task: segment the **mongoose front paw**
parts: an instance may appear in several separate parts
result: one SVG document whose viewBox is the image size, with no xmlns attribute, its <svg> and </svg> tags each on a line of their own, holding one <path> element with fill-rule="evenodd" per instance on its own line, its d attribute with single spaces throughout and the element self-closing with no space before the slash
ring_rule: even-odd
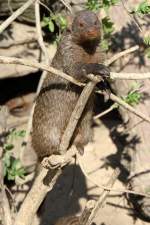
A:
<svg viewBox="0 0 150 225">
<path fill-rule="evenodd" d="M 100 64 L 96 64 L 95 67 L 94 74 L 99 75 L 105 78 L 109 78 L 110 76 L 110 71 L 108 67 L 104 65 Z"/>
</svg>

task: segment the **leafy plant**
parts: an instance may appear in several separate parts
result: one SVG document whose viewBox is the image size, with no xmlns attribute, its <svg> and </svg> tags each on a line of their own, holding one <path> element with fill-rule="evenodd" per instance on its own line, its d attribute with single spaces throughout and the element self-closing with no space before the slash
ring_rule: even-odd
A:
<svg viewBox="0 0 150 225">
<path fill-rule="evenodd" d="M 101 8 L 101 4 L 99 0 L 88 0 L 86 4 L 86 8 L 90 10 L 95 12 L 96 11 L 100 9 Z"/>
<path fill-rule="evenodd" d="M 6 138 L 5 141 L 5 143 L 3 145 L 3 152 L 4 150 L 3 159 L 3 166 L 4 176 L 7 180 L 11 181 L 15 181 L 16 177 L 24 178 L 26 173 L 25 169 L 21 164 L 20 159 L 16 159 L 13 155 L 13 153 L 12 151 L 14 147 L 14 144 L 12 144 L 13 140 L 19 138 L 23 138 L 25 135 L 25 131 L 23 130 L 19 130 L 13 129 Z"/>
<path fill-rule="evenodd" d="M 113 35 L 111 35 L 114 31 L 114 24 L 110 19 L 108 16 L 106 18 L 105 16 L 102 20 L 103 33 L 104 33 L 103 37 L 103 41 L 102 39 L 100 46 L 101 44 L 102 49 L 106 51 L 108 50 L 111 42 L 110 43 L 111 37 Z"/>
<path fill-rule="evenodd" d="M 114 24 L 110 19 L 109 17 L 105 17 L 102 19 L 102 23 L 104 34 L 105 36 L 109 36 L 114 30 Z"/>
<path fill-rule="evenodd" d="M 125 96 L 124 101 L 130 105 L 134 106 L 138 104 L 139 104 L 140 100 L 141 100 L 142 94 L 138 92 L 140 91 L 136 90 L 132 90 L 134 91 L 130 91 L 126 97 Z"/>
<path fill-rule="evenodd" d="M 55 30 L 55 24 L 58 26 L 61 31 L 63 31 L 67 26 L 67 21 L 65 17 L 60 14 L 52 14 L 52 16 L 47 17 L 43 17 L 43 19 L 41 23 L 41 26 L 44 27 L 48 27 L 49 31 L 53 33 Z"/>
<path fill-rule="evenodd" d="M 149 59 L 150 57 L 150 47 L 145 50 L 145 54 Z"/>
<path fill-rule="evenodd" d="M 150 35 L 148 35 L 144 37 L 144 42 L 145 44 L 150 46 Z"/>
<path fill-rule="evenodd" d="M 106 11 L 107 10 L 112 6 L 117 4 L 120 0 L 103 0 L 102 3 L 102 9 L 103 7 Z"/>
<path fill-rule="evenodd" d="M 144 1 L 140 3 L 135 11 L 136 13 L 143 14 L 143 15 L 150 14 L 150 1 L 146 0 L 144 0 Z"/>
<path fill-rule="evenodd" d="M 110 7 L 118 3 L 120 0 L 101 0 L 103 1 L 97 0 L 88 0 L 86 4 L 86 8 L 93 11 L 96 11 L 102 8 L 107 11 Z"/>
</svg>

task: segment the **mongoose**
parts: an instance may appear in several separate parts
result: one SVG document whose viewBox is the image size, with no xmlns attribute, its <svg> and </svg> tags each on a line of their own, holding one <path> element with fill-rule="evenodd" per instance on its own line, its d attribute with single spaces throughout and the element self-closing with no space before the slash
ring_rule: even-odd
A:
<svg viewBox="0 0 150 225">
<path fill-rule="evenodd" d="M 42 87 L 41 91 L 37 99 L 33 117 L 33 121 L 32 144 L 40 160 L 41 159 L 54 153 L 59 155 L 59 146 L 63 132 L 64 132 L 72 112 L 76 104 L 82 90 L 82 88 L 77 86 L 66 80 L 56 75 L 47 75 Z M 52 62 L 52 66 L 62 71 L 80 81 L 85 82 L 87 81 L 86 75 L 91 73 L 96 75 L 109 76 L 109 69 L 105 66 L 98 63 L 102 63 L 102 54 L 99 43 L 101 38 L 100 22 L 96 14 L 88 10 L 84 10 L 77 13 L 72 23 L 71 30 L 67 31 L 63 34 L 55 56 Z M 71 141 L 70 145 L 74 144 L 81 150 L 88 142 L 92 140 L 92 128 L 91 130 L 94 99 L 94 95 L 92 95 L 88 102 L 88 103 L 79 122 Z"/>
</svg>

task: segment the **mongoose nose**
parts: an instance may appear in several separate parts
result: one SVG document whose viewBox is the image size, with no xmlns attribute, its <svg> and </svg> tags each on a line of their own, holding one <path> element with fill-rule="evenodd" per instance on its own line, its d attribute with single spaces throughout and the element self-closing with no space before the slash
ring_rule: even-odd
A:
<svg viewBox="0 0 150 225">
<path fill-rule="evenodd" d="M 89 29 L 87 33 L 89 37 L 90 36 L 92 38 L 98 37 L 99 35 L 99 31 L 96 29 L 92 29 L 94 28 L 90 29 Z"/>
</svg>

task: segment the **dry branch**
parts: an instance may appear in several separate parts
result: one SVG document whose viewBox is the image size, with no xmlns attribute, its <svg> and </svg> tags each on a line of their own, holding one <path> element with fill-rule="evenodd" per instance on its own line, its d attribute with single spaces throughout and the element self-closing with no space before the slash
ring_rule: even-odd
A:
<svg viewBox="0 0 150 225">
<path fill-rule="evenodd" d="M 31 224 L 36 213 L 40 205 L 44 199 L 48 191 L 52 189 L 58 177 L 61 173 L 61 170 L 57 169 L 53 170 L 48 170 L 44 168 L 42 168 L 33 185 L 27 196 L 24 201 L 16 218 L 15 225 L 31 225 Z M 86 104 L 89 97 L 89 92 L 91 93 L 99 79 L 93 78 L 93 80 L 89 82 L 91 84 L 87 84 L 84 88 L 78 100 L 77 104 L 72 114 L 73 115 L 76 113 L 78 114 L 78 118 L 74 118 L 74 116 L 71 116 L 71 120 L 69 122 L 69 126 L 67 126 L 67 131 L 63 137 L 63 140 L 60 145 L 60 149 L 64 149 L 63 150 L 64 153 L 67 149 L 63 148 L 67 146 L 61 146 L 64 144 L 68 143 L 68 140 L 70 143 L 70 140 L 76 127 L 74 120 L 78 121 L 82 114 L 84 108 Z M 53 155 L 51 156 L 50 156 L 48 161 L 51 165 L 52 164 L 51 159 L 55 162 L 53 163 L 61 167 L 57 161 L 57 160 L 62 158 L 56 156 L 56 160 L 54 155 Z M 63 157 L 63 160 L 59 162 L 64 165 L 66 163 L 64 162 L 68 163 L 68 157 L 66 157 L 66 161 L 65 161 Z M 76 154 L 76 147 L 74 151 L 70 150 L 72 155 L 70 156 L 72 156 Z M 70 153 L 69 150 L 66 153 L 66 155 Z M 73 133 L 68 133 L 68 130 Z M 72 124 L 74 124 L 74 127 L 72 127 Z M 82 102 L 82 106 L 80 105 Z M 78 104 L 79 101 L 80 104 Z M 61 156 L 64 157 L 66 156 Z"/>
<path fill-rule="evenodd" d="M 113 63 L 113 62 L 126 55 L 139 49 L 139 47 L 140 46 L 136 45 L 130 48 L 120 52 L 116 54 L 112 57 L 104 62 L 104 64 L 108 66 Z"/>
<path fill-rule="evenodd" d="M 0 35 L 12 22 L 19 16 L 32 4 L 37 0 L 28 0 L 25 4 L 18 9 L 9 17 L 0 25 Z"/>
<path fill-rule="evenodd" d="M 110 95 L 110 99 L 114 101 L 119 104 L 119 105 L 123 107 L 127 110 L 133 113 L 139 117 L 143 120 L 144 120 L 150 123 L 150 117 L 148 116 L 147 116 L 141 112 L 139 112 L 139 111 L 135 109 L 120 98 L 115 95 L 112 93 Z M 97 93 L 104 94 L 106 94 L 102 92 L 103 91 L 99 91 L 101 90 L 97 91 Z"/>
<path fill-rule="evenodd" d="M 82 225 L 86 225 L 88 220 L 89 220 L 89 218 L 94 207 L 95 207 L 95 203 L 97 203 L 93 200 L 89 200 L 86 204 L 85 208 L 80 217 L 79 218 L 79 224 Z"/>
<path fill-rule="evenodd" d="M 109 108 L 95 116 L 94 115 L 94 120 L 96 120 L 107 114 L 118 107 L 118 104 L 114 103 L 114 104 L 109 107 Z"/>
<path fill-rule="evenodd" d="M 90 215 L 89 219 L 85 225 L 90 225 L 95 217 L 96 217 L 96 215 L 100 208 L 103 206 L 106 199 L 109 194 L 110 191 L 108 190 L 103 190 L 93 210 L 92 211 L 91 215 Z M 119 175 L 120 172 L 119 169 L 116 169 L 112 175 L 106 186 L 110 187 L 111 188 L 114 184 L 116 180 Z"/>
<path fill-rule="evenodd" d="M 32 62 L 28 60 L 16 58 L 14 57 L 10 57 L 0 56 L 0 63 L 5 64 L 15 64 L 24 65 L 42 70 L 49 72 L 49 75 L 57 75 L 63 78 L 68 80 L 73 83 L 79 86 L 83 86 L 84 85 L 83 83 L 79 82 L 72 77 L 62 72 L 61 71 L 54 68 L 41 63 L 35 62 L 34 61 Z M 5 77 L 0 76 L 0 79 L 5 78 Z"/>
<path fill-rule="evenodd" d="M 45 70 L 46 71 L 62 77 L 77 85 L 81 86 L 85 85 L 84 84 L 76 80 L 72 77 L 62 72 L 61 71 L 49 66 L 49 67 L 44 64 L 36 62 L 36 61 L 31 62 L 31 61 L 23 59 L 21 59 L 13 57 L 0 56 L 0 63 L 5 64 L 14 64 L 25 65 L 31 67 L 37 68 L 41 70 Z M 134 80 L 140 80 L 149 79 L 150 77 L 150 72 L 142 73 L 119 73 L 111 72 L 110 75 L 110 79 L 117 79 Z M 0 79 L 5 78 L 5 76 L 1 75 Z"/>
<path fill-rule="evenodd" d="M 148 197 L 150 198 L 150 194 L 147 194 L 142 192 L 138 192 L 126 189 L 118 189 L 110 188 L 97 182 L 92 179 L 91 178 L 88 174 L 84 168 L 81 158 L 81 157 L 77 152 L 77 158 L 81 169 L 84 175 L 91 183 L 100 188 L 107 191 L 110 191 L 118 193 L 127 193 L 141 196 Z"/>
<path fill-rule="evenodd" d="M 149 79 L 150 77 L 150 72 L 142 73 L 118 73 L 112 72 L 110 78 L 113 79 L 117 80 L 117 79 L 121 80 L 125 79 L 123 80 L 142 80 Z"/>
<path fill-rule="evenodd" d="M 16 57 L 10 57 L 0 56 L 0 63 L 7 64 L 17 64 L 24 65 L 40 69 L 49 72 L 48 75 L 57 75 L 64 78 L 73 83 L 79 86 L 85 86 L 85 84 L 78 81 L 72 77 L 52 67 L 44 65 L 41 63 L 35 62 L 31 62 L 27 60 L 15 58 Z M 126 109 L 133 113 L 144 120 L 145 120 L 148 122 L 150 122 L 150 118 L 147 116 L 143 115 L 143 113 L 141 113 L 133 108 L 133 107 L 126 103 L 122 100 L 113 94 L 111 94 L 110 97 L 112 100 L 116 102 L 122 106 Z M 145 73 L 144 72 L 145 76 L 141 74 L 135 74 L 137 79 L 138 75 L 142 80 L 142 76 L 144 80 L 145 79 L 150 78 L 150 73 Z M 120 75 L 120 73 L 111 73 L 111 76 L 113 76 L 113 74 L 118 74 L 119 77 Z M 96 93 L 103 94 L 104 94 L 103 92 L 99 91 Z M 129 74 L 125 74 L 130 76 L 130 72 Z M 124 75 L 123 73 L 121 76 Z"/>
<path fill-rule="evenodd" d="M 99 77 L 94 76 L 92 75 L 88 75 L 91 80 L 85 87 L 82 92 L 74 110 L 71 116 L 68 124 L 63 135 L 60 146 L 60 150 L 61 154 L 64 154 L 66 150 L 69 146 L 72 135 L 80 118 L 82 113 L 89 98 L 94 89 L 95 85 L 100 81 Z"/>
</svg>

